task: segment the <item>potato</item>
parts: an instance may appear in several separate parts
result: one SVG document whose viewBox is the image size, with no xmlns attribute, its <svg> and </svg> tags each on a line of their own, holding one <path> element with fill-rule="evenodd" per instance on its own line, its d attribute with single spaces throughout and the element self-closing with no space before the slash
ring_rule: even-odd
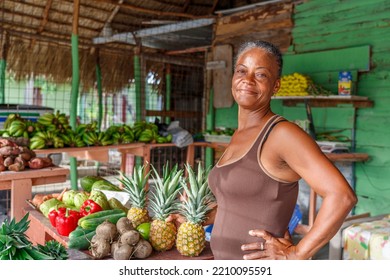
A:
<svg viewBox="0 0 390 280">
<path fill-rule="evenodd" d="M 149 257 L 152 253 L 153 250 L 151 244 L 147 241 L 143 239 L 140 239 L 136 246 L 135 246 L 133 255 L 135 258 L 142 259 Z"/>
<path fill-rule="evenodd" d="M 121 235 L 120 240 L 121 244 L 127 244 L 131 246 L 137 244 L 140 239 L 140 235 L 138 231 L 134 230 L 131 230 L 126 232 Z"/>
</svg>

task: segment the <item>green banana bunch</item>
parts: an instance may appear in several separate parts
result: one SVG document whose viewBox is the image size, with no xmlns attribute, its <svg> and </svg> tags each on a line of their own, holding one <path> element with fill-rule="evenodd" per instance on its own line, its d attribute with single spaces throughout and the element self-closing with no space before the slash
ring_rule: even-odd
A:
<svg viewBox="0 0 390 280">
<path fill-rule="evenodd" d="M 159 135 L 156 140 L 156 142 L 160 144 L 165 143 L 171 143 L 172 141 L 172 134 L 168 134 L 168 135 L 164 137 L 164 136 Z"/>
<path fill-rule="evenodd" d="M 147 122 L 145 121 L 138 121 L 134 123 L 133 128 L 132 127 L 134 134 L 136 142 L 137 141 L 138 141 L 140 136 L 142 132 L 146 127 Z"/>
<path fill-rule="evenodd" d="M 100 132 L 93 131 L 95 132 L 87 132 L 84 134 L 82 136 L 83 141 L 89 146 L 103 146 L 112 145 L 113 142 L 108 135 L 107 136 L 104 131 Z"/>
<path fill-rule="evenodd" d="M 117 126 L 116 125 L 115 130 L 109 128 L 111 132 L 114 131 L 111 136 L 111 137 L 113 144 L 121 144 L 130 143 L 134 142 L 135 136 L 134 138 L 134 133 L 131 127 L 125 124 L 121 124 L 123 125 Z"/>
<path fill-rule="evenodd" d="M 34 135 L 30 140 L 30 149 L 34 149 L 53 148 L 60 148 L 64 147 L 64 142 L 62 138 L 56 134 L 52 132 L 48 131 L 44 132 L 43 131 L 39 131 L 34 134 Z"/>
<path fill-rule="evenodd" d="M 37 123 L 41 124 L 42 126 L 46 127 L 52 124 L 55 124 L 55 120 L 54 122 L 55 117 L 54 113 L 48 112 L 42 115 L 37 119 Z"/>
<path fill-rule="evenodd" d="M 15 119 L 9 124 L 8 129 L 9 134 L 14 137 L 22 137 L 26 129 L 26 124 L 25 120 L 19 119 Z"/>
<path fill-rule="evenodd" d="M 60 138 L 61 137 L 64 143 L 64 146 L 71 147 L 84 147 L 85 145 L 85 143 L 80 135 L 76 134 L 74 131 L 70 130 L 68 130 L 66 134 L 61 134 Z"/>
<path fill-rule="evenodd" d="M 117 125 L 111 125 L 111 126 L 107 128 L 105 132 L 107 136 L 108 135 L 110 137 L 112 137 L 115 132 L 116 134 L 119 130 L 119 126 Z"/>
<path fill-rule="evenodd" d="M 135 141 L 146 142 L 144 141 L 149 142 L 153 140 L 155 140 L 156 137 L 152 137 L 153 139 L 149 141 L 146 141 L 148 137 L 147 135 L 150 132 L 144 133 L 144 135 L 141 139 L 141 136 L 145 130 L 150 130 L 154 132 L 156 136 L 157 134 L 158 136 L 158 127 L 157 125 L 153 123 L 149 123 L 145 121 L 137 121 L 139 122 L 135 122 L 132 129 L 134 134 Z"/>
<path fill-rule="evenodd" d="M 149 128 L 147 128 L 142 131 L 140 136 L 138 139 L 139 142 L 148 143 L 153 143 L 157 142 L 157 138 L 159 137 L 158 133 L 156 131 Z"/>
<path fill-rule="evenodd" d="M 8 115 L 3 125 L 4 130 L 5 129 L 8 129 L 11 124 L 14 120 L 23 120 L 20 115 L 21 114 L 14 113 L 12 113 Z"/>
<path fill-rule="evenodd" d="M 97 121 L 93 121 L 93 122 L 86 124 L 79 124 L 76 128 L 76 133 L 80 135 L 84 134 L 85 133 L 92 132 L 96 132 L 98 129 L 98 125 Z"/>
</svg>

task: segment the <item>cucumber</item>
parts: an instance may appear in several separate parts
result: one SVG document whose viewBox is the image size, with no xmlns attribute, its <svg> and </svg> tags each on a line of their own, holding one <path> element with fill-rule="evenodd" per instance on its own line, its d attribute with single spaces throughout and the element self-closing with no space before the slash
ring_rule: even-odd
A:
<svg viewBox="0 0 390 280">
<path fill-rule="evenodd" d="M 74 237 L 74 236 L 69 238 L 69 240 L 67 244 L 68 246 L 68 248 L 81 250 L 85 250 L 89 248 L 91 240 L 96 233 L 95 230 L 93 230 L 83 235 L 82 235 Z"/>
<path fill-rule="evenodd" d="M 82 221 L 91 219 L 103 217 L 111 215 L 116 214 L 124 213 L 123 210 L 119 209 L 111 209 L 109 210 L 104 210 L 90 214 L 79 219 L 78 221 L 78 225 L 80 226 Z"/>
<path fill-rule="evenodd" d="M 80 226 L 79 225 L 76 229 L 69 234 L 69 239 L 74 238 L 81 236 L 82 236 L 89 233 L 90 232 L 94 230 L 88 230 L 84 229 Z"/>
<path fill-rule="evenodd" d="M 121 210 L 120 209 L 121 213 L 117 214 L 114 214 L 101 217 L 92 219 L 89 219 L 82 221 L 80 225 L 83 229 L 92 230 L 96 229 L 100 224 L 107 220 L 108 221 L 114 224 L 116 224 L 119 219 L 123 217 L 126 217 L 126 213 Z"/>
</svg>

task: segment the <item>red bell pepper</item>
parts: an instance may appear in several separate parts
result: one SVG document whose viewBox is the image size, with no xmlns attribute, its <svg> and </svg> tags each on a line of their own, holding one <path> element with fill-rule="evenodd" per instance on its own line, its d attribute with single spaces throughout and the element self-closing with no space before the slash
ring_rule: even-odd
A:
<svg viewBox="0 0 390 280">
<path fill-rule="evenodd" d="M 75 230 L 78 225 L 78 221 L 81 217 L 79 212 L 68 208 L 67 209 L 66 207 L 65 212 L 59 212 L 56 218 L 56 227 L 57 231 L 60 235 L 67 236 L 74 230 Z"/>
<path fill-rule="evenodd" d="M 82 205 L 80 208 L 81 217 L 82 216 L 86 216 L 93 213 L 98 212 L 103 210 L 101 206 L 93 200 L 91 199 L 87 199 Z"/>
<path fill-rule="evenodd" d="M 62 207 L 54 209 L 49 212 L 48 217 L 52 226 L 55 227 L 56 227 L 56 219 L 59 213 L 63 213 L 62 214 L 66 212 L 66 208 L 65 207 Z"/>
</svg>

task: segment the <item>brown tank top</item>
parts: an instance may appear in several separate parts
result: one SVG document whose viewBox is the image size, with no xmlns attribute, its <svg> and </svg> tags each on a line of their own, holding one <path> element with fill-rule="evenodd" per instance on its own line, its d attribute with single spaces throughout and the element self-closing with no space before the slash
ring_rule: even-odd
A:
<svg viewBox="0 0 390 280">
<path fill-rule="evenodd" d="M 270 177 L 258 159 L 262 146 L 273 127 L 280 121 L 286 121 L 280 116 L 274 115 L 266 124 L 250 149 L 243 157 L 231 163 L 220 166 L 216 164 L 211 171 L 208 179 L 210 187 L 216 198 L 218 207 L 211 235 L 211 248 L 215 259 L 232 259 L 236 260 L 243 259 L 243 255 L 248 253 L 241 250 L 241 244 L 259 241 L 257 237 L 252 237 L 247 233 L 252 229 L 263 229 L 278 237 L 283 237 L 288 227 L 298 196 L 298 182 L 286 182 Z"/>
</svg>

